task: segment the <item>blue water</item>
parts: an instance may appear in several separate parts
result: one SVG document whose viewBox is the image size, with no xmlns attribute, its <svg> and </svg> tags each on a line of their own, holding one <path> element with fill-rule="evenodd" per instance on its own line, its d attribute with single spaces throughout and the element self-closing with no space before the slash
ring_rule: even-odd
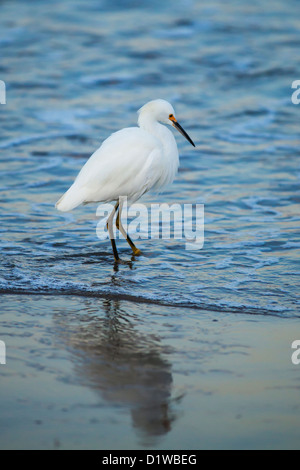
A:
<svg viewBox="0 0 300 470">
<path fill-rule="evenodd" d="M 118 294 L 180 305 L 293 316 L 299 312 L 299 185 L 298 126 L 299 108 L 291 103 L 291 82 L 298 78 L 299 19 L 291 11 L 299 8 L 296 2 L 274 1 L 270 12 L 267 2 L 232 2 L 228 5 L 221 2 L 179 2 L 170 10 L 170 2 L 137 8 L 133 2 L 66 2 L 49 7 L 41 1 L 34 6 L 20 2 L 4 2 L 1 7 L 1 78 L 7 83 L 7 105 L 1 107 L 1 254 L 0 287 L 2 292 L 73 292 L 93 295 Z M 123 266 L 112 276 L 111 248 L 108 242 L 99 242 L 96 236 L 96 206 L 80 209 L 68 216 L 55 212 L 54 203 L 69 186 L 88 157 L 112 131 L 136 123 L 136 110 L 147 101 L 161 96 L 173 103 L 178 117 L 197 144 L 196 151 L 178 134 L 177 139 L 181 156 L 181 168 L 175 183 L 158 199 L 147 197 L 148 202 L 205 203 L 205 246 L 200 252 L 187 252 L 182 241 L 141 241 L 140 247 L 145 255 L 133 263 L 131 270 Z M 120 246 L 122 257 L 130 260 L 130 253 L 124 241 Z"/>
<path fill-rule="evenodd" d="M 0 77 L 7 85 L 7 105 L 0 105 L 0 291 L 5 306 L 5 298 L 23 300 L 28 307 L 40 295 L 86 299 L 110 299 L 158 306 L 166 313 L 170 307 L 191 308 L 200 315 L 203 310 L 221 314 L 259 315 L 295 319 L 300 313 L 299 279 L 300 271 L 300 220 L 299 107 L 291 103 L 292 82 L 300 78 L 300 27 L 299 4 L 297 0 L 224 1 L 219 0 L 201 1 L 186 0 L 158 2 L 76 0 L 27 2 L 10 0 L 1 2 L 0 27 Z M 96 205 L 82 207 L 69 214 L 58 213 L 53 205 L 71 184 L 85 161 L 109 134 L 123 127 L 136 125 L 136 112 L 145 102 L 156 98 L 165 98 L 173 104 L 179 121 L 196 143 L 195 150 L 177 133 L 176 138 L 180 153 L 180 170 L 175 182 L 160 196 L 148 194 L 144 203 L 161 202 L 187 204 L 203 203 L 205 207 L 205 242 L 202 251 L 186 251 L 184 240 L 138 240 L 137 244 L 143 255 L 134 259 L 125 240 L 117 241 L 123 264 L 114 267 L 109 241 L 99 241 L 96 235 L 97 222 Z"/>
</svg>

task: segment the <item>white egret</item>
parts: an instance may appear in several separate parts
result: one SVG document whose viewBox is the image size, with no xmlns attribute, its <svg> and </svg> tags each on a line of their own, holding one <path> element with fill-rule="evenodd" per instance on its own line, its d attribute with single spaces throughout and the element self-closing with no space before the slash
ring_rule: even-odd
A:
<svg viewBox="0 0 300 470">
<path fill-rule="evenodd" d="M 115 206 L 107 221 L 107 228 L 111 241 L 115 260 L 119 261 L 119 257 L 114 238 L 113 227 L 114 216 L 117 212 L 116 224 L 117 228 L 127 240 L 135 255 L 140 254 L 140 250 L 136 247 L 122 226 L 121 219 L 122 204 L 120 197 L 125 195 L 129 201 L 134 202 L 151 189 L 159 190 L 173 181 L 178 170 L 179 162 L 178 148 L 173 133 L 162 124 L 173 125 L 194 147 L 195 145 L 176 119 L 174 110 L 170 103 L 160 98 L 146 103 L 138 112 L 138 127 L 125 128 L 109 136 L 84 165 L 73 184 L 57 203 L 56 208 L 61 211 L 70 211 L 80 205 L 95 202 L 108 202 L 117 201 Z"/>
</svg>

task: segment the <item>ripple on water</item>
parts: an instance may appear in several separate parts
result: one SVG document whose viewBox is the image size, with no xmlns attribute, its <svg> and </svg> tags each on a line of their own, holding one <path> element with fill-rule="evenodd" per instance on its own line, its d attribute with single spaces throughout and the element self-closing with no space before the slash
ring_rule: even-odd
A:
<svg viewBox="0 0 300 470">
<path fill-rule="evenodd" d="M 10 85 L 9 106 L 1 108 L 0 169 L 1 231 L 0 254 L 0 292 L 5 293 L 37 293 L 120 298 L 144 302 L 239 313 L 290 316 L 299 316 L 299 297 L 297 285 L 299 254 L 299 165 L 298 110 L 291 105 L 287 78 L 298 75 L 298 28 L 286 15 L 287 7 L 277 1 L 272 17 L 268 17 L 268 28 L 261 27 L 261 8 L 253 4 L 247 15 L 223 7 L 223 3 L 213 0 L 209 8 L 200 1 L 170 4 L 157 3 L 157 11 L 145 7 L 145 23 L 134 1 L 127 9 L 121 2 L 104 2 L 101 11 L 97 2 L 86 4 L 80 0 L 72 7 L 72 22 L 68 15 L 68 0 L 47 11 L 46 20 L 39 7 L 33 20 L 25 3 L 19 2 L 20 10 L 12 25 L 3 22 L 1 43 L 5 60 L 4 77 Z M 109 241 L 100 242 L 96 236 L 96 206 L 81 208 L 71 214 L 59 214 L 53 205 L 72 182 L 82 165 L 107 135 L 124 126 L 136 125 L 136 111 L 145 101 L 156 97 L 163 97 L 173 102 L 181 122 L 197 143 L 194 151 L 177 135 L 181 157 L 180 172 L 175 182 L 164 194 L 147 198 L 148 202 L 205 203 L 205 243 L 202 251 L 187 252 L 183 240 L 138 240 L 144 256 L 133 260 L 124 241 L 117 241 L 125 263 L 114 269 Z M 9 15 L 10 3 L 5 2 L 2 15 Z M 271 44 L 276 44 L 276 54 L 270 54 Z M 239 21 L 232 21 L 233 13 Z M 283 16 L 286 22 L 277 20 Z"/>
</svg>

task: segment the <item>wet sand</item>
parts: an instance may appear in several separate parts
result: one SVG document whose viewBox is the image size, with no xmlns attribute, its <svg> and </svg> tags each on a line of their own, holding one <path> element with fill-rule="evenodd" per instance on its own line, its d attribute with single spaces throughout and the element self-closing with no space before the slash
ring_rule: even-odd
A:
<svg viewBox="0 0 300 470">
<path fill-rule="evenodd" d="M 299 410 L 300 367 L 291 363 L 291 342 L 297 338 L 298 320 L 266 316 L 234 314 L 168 307 L 115 300 L 93 299 L 64 296 L 28 296 L 8 295 L 2 297 L 0 318 L 1 326 L 0 338 L 7 344 L 7 365 L 0 365 L 0 409 L 1 449 L 250 449 L 299 449 Z"/>
</svg>

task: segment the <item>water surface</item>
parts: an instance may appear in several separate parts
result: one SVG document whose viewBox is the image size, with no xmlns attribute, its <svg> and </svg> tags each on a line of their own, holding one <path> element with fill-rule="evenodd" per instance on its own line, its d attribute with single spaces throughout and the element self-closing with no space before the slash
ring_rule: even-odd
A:
<svg viewBox="0 0 300 470">
<path fill-rule="evenodd" d="M 32 364 L 32 333 L 37 325 L 42 337 L 53 322 L 64 335 L 56 334 L 62 353 L 53 352 L 56 365 L 65 359 L 65 349 L 72 348 L 77 373 L 87 386 L 109 396 L 110 407 L 101 406 L 104 414 L 119 404 L 119 390 L 114 393 L 113 383 L 126 381 L 121 409 L 134 409 L 126 429 L 149 427 L 147 411 L 137 412 L 149 401 L 148 383 L 161 383 L 154 408 L 160 410 L 154 420 L 155 436 L 163 435 L 169 428 L 183 430 L 166 405 L 171 400 L 180 400 L 172 375 L 181 351 L 186 351 L 182 364 L 187 380 L 196 380 L 199 349 L 194 350 L 187 338 L 201 317 L 237 321 L 235 315 L 241 316 L 241 337 L 245 339 L 243 328 L 247 321 L 294 331 L 285 345 L 289 361 L 290 344 L 297 332 L 296 322 L 299 316 L 300 193 L 299 143 L 299 108 L 291 103 L 291 83 L 299 77 L 299 6 L 297 1 L 261 1 L 200 2 L 196 1 L 158 2 L 142 5 L 132 1 L 105 1 L 23 2 L 1 1 L 0 78 L 7 84 L 7 104 L 0 107 L 0 287 L 3 325 L 12 322 L 8 332 L 2 326 L 0 338 L 24 349 L 26 387 L 30 390 L 28 362 Z M 149 99 L 165 98 L 174 105 L 179 120 L 196 144 L 195 150 L 180 135 L 176 135 L 181 157 L 180 170 L 176 181 L 161 196 L 148 195 L 143 201 L 205 205 L 205 244 L 201 251 L 186 251 L 184 240 L 141 240 L 136 243 L 144 254 L 134 259 L 124 239 L 117 243 L 124 263 L 117 268 L 113 265 L 110 242 L 98 240 L 96 206 L 90 205 L 68 214 L 57 213 L 53 205 L 71 184 L 84 162 L 108 135 L 121 127 L 136 125 L 136 110 Z M 163 324 L 172 325 L 181 345 L 170 361 L 156 345 Z M 122 331 L 120 342 L 134 342 L 133 350 L 120 352 L 121 359 L 112 367 L 110 360 L 114 343 L 107 329 L 120 328 L 123 320 L 128 327 Z M 105 302 L 121 302 L 121 312 L 133 311 L 143 326 L 137 335 L 118 312 L 107 315 Z M 150 364 L 150 372 L 139 382 L 140 392 L 132 391 L 132 385 L 141 374 L 138 368 L 127 374 L 126 364 L 133 356 L 141 366 Z M 39 384 L 53 384 L 62 375 L 50 366 L 40 375 Z M 19 443 L 30 447 L 33 440 L 20 432 Z M 184 315 L 184 325 L 173 326 L 173 315 Z M 283 426 L 286 436 L 291 436 L 293 426 L 288 420 Z M 76 321 L 89 325 L 86 332 L 76 331 Z M 44 354 L 38 353 L 34 370 L 40 370 Z M 168 445 L 175 447 L 179 442 L 173 433 Z M 95 320 L 86 305 L 96 306 Z M 57 345 L 51 335 L 49 354 Z M 199 396 L 194 388 L 188 405 Z M 244 445 L 230 438 L 226 445 Z M 71 371 L 65 371 L 71 382 L 76 379 Z M 82 446 L 92 441 L 79 438 Z M 153 324 L 152 311 L 159 315 Z M 29 414 L 37 404 L 30 402 Z M 125 437 L 117 443 L 126 447 Z M 117 420 L 111 435 L 119 429 Z M 224 434 L 219 443 L 226 447 Z M 12 414 L 12 399 L 7 416 Z M 184 407 L 183 415 L 192 417 Z M 274 436 L 266 444 L 277 442 Z M 136 446 L 134 438 L 127 445 Z M 45 436 L 44 446 L 51 445 Z"/>
</svg>

